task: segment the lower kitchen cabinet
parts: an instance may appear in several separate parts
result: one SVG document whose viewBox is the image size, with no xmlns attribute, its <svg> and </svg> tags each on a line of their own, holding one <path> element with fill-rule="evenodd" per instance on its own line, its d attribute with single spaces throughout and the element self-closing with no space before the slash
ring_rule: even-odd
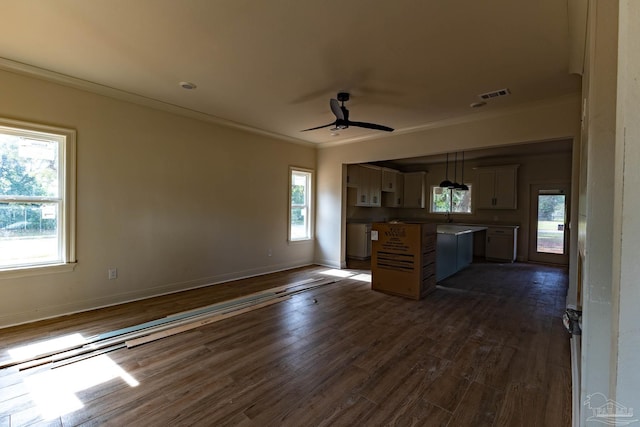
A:
<svg viewBox="0 0 640 427">
<path fill-rule="evenodd" d="M 361 223 L 349 223 L 347 226 L 347 257 L 362 260 L 369 259 L 371 256 L 371 224 Z"/>
<path fill-rule="evenodd" d="M 436 280 L 439 282 L 463 269 L 471 264 L 473 260 L 473 237 L 474 233 L 451 234 L 438 232 L 437 236 L 436 269 Z"/>
<path fill-rule="evenodd" d="M 513 262 L 516 260 L 517 250 L 517 236 L 518 226 L 491 226 L 487 229 L 486 236 L 486 260 Z"/>
</svg>

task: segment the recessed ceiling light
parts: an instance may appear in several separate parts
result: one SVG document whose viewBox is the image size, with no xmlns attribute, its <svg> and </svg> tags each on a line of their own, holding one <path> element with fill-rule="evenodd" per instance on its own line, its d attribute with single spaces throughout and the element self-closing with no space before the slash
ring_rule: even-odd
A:
<svg viewBox="0 0 640 427">
<path fill-rule="evenodd" d="M 188 90 L 192 90 L 196 88 L 197 87 L 194 83 L 184 81 L 179 83 L 179 85 L 184 89 Z"/>
<path fill-rule="evenodd" d="M 475 102 L 470 104 L 470 107 L 473 108 L 478 108 L 483 107 L 488 104 L 487 103 L 483 101 L 479 102 Z"/>
</svg>

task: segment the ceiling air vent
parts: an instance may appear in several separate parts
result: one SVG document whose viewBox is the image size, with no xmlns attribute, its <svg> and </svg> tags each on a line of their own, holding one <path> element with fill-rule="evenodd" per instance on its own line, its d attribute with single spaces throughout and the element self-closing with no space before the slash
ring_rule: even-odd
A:
<svg viewBox="0 0 640 427">
<path fill-rule="evenodd" d="M 478 95 L 480 99 L 486 100 L 509 95 L 511 91 L 507 88 L 503 89 L 502 89 L 482 94 Z"/>
</svg>

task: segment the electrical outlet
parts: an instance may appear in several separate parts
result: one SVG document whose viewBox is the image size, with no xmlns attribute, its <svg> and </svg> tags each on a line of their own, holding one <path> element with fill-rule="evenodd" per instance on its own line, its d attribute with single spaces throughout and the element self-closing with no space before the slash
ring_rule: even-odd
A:
<svg viewBox="0 0 640 427">
<path fill-rule="evenodd" d="M 271 257 L 272 255 L 272 250 L 270 249 L 268 249 L 268 257 Z"/>
<path fill-rule="evenodd" d="M 117 279 L 117 268 L 109 268 L 108 271 L 108 279 L 111 280 Z"/>
</svg>

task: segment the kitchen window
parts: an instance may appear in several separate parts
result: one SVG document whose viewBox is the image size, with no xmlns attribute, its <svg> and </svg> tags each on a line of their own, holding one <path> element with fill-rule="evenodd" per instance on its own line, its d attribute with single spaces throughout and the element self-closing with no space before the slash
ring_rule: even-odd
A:
<svg viewBox="0 0 640 427">
<path fill-rule="evenodd" d="M 74 230 L 75 226 L 75 131 L 71 130 L 10 120 L 0 119 L 0 272 L 24 270 L 34 267 L 57 266 L 75 262 Z"/>
<path fill-rule="evenodd" d="M 295 168 L 290 168 L 289 215 L 289 241 L 300 241 L 312 239 L 312 211 L 311 207 L 312 195 L 312 183 L 313 173 L 311 170 Z"/>
<path fill-rule="evenodd" d="M 440 213 L 444 214 L 453 213 L 459 213 L 468 214 L 472 213 L 471 207 L 472 193 L 472 184 L 466 184 L 469 189 L 467 190 L 453 189 L 436 186 L 431 186 L 430 209 L 430 213 Z"/>
</svg>

